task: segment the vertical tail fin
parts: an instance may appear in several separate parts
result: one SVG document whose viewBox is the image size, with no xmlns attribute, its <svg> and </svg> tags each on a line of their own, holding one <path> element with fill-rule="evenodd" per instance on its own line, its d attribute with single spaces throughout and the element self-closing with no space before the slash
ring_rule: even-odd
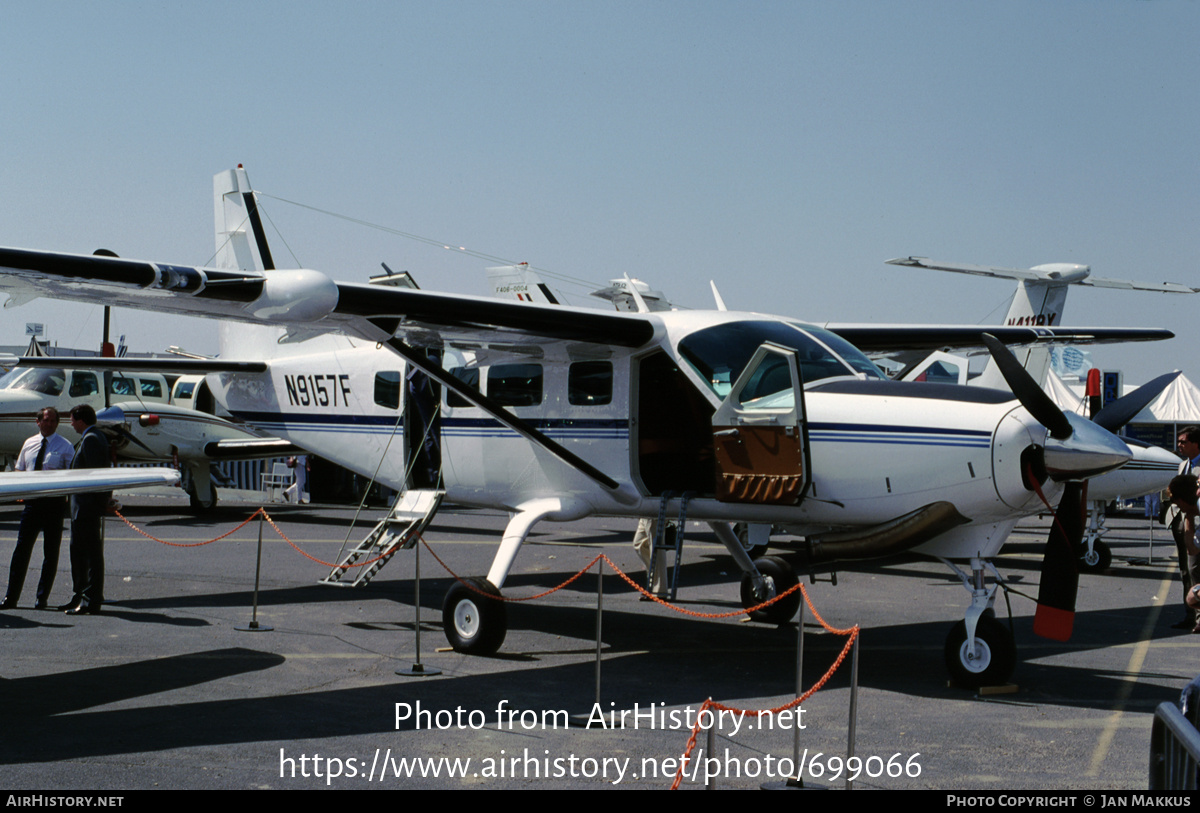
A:
<svg viewBox="0 0 1200 813">
<path fill-rule="evenodd" d="M 237 168 L 214 175 L 214 219 L 216 248 L 215 267 L 224 269 L 261 272 L 275 268 L 255 196 L 243 167 L 239 164 Z"/>
</svg>

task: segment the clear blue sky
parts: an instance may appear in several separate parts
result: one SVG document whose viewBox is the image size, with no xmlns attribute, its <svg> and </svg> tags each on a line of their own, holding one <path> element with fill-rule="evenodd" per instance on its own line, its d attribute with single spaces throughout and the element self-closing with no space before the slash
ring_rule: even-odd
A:
<svg viewBox="0 0 1200 813">
<path fill-rule="evenodd" d="M 211 176 L 242 161 L 259 191 L 600 284 L 625 272 L 645 279 L 685 306 L 710 306 L 708 279 L 715 279 L 730 307 L 782 313 L 812 320 L 975 323 L 1000 317 L 1008 283 L 886 266 L 884 259 L 912 254 L 952 261 L 1020 267 L 1055 261 L 1087 263 L 1097 275 L 1199 285 L 1200 4 L 1193 2 L 601 2 L 274 3 L 14 2 L 5 3 L 5 47 L 0 52 L 0 95 L 0 244 L 82 252 L 104 246 L 128 257 L 201 264 L 213 254 Z M 483 295 L 483 261 L 267 199 L 277 258 L 322 270 L 339 279 L 364 281 L 381 263 L 412 271 L 423 287 Z M 1199 380 L 1200 298 L 1077 289 L 1068 300 L 1068 323 L 1168 327 L 1180 334 L 1173 343 L 1096 350 L 1101 366 L 1123 368 L 1131 382 L 1177 367 Z M 101 317 L 80 306 L 36 302 L 3 314 L 0 343 L 23 343 L 25 321 L 45 321 L 52 339 L 75 347 L 97 343 Z M 214 326 L 119 310 L 114 324 L 136 350 L 160 350 L 169 343 L 215 352 Z"/>
</svg>

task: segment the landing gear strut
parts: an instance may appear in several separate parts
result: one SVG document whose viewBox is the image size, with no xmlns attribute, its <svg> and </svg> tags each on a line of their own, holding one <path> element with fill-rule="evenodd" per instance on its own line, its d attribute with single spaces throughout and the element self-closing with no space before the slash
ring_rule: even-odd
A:
<svg viewBox="0 0 1200 813">
<path fill-rule="evenodd" d="M 1101 540 L 1102 535 L 1108 531 L 1105 525 L 1106 514 L 1104 501 L 1092 501 L 1089 511 L 1089 525 L 1080 548 L 1080 554 L 1078 562 L 1078 569 L 1080 573 L 1098 573 L 1104 571 L 1112 564 L 1112 550 Z"/>
<path fill-rule="evenodd" d="M 944 653 L 946 667 L 955 684 L 970 688 L 1007 683 L 1016 665 L 1016 647 L 1010 629 L 998 620 L 992 607 L 999 584 L 999 574 L 996 573 L 997 583 L 989 588 L 985 585 L 984 572 L 985 565 L 995 573 L 995 567 L 983 559 L 975 558 L 971 560 L 971 572 L 969 576 L 949 561 L 942 559 L 962 580 L 964 585 L 971 592 L 971 601 L 964 618 L 952 627 L 945 642 Z"/>
</svg>

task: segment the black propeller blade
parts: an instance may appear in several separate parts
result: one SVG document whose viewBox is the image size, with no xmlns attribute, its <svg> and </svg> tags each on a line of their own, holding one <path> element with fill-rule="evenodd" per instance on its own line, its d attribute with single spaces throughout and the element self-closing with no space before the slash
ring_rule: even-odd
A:
<svg viewBox="0 0 1200 813">
<path fill-rule="evenodd" d="M 1084 533 L 1086 497 L 1086 482 L 1066 482 L 1046 544 L 1033 631 L 1038 636 L 1058 641 L 1068 641 L 1072 633 L 1078 584 L 1078 549 Z"/>
<path fill-rule="evenodd" d="M 1064 440 L 1072 435 L 1073 430 L 1065 414 L 1025 369 L 1008 348 L 994 336 L 986 333 L 981 337 L 1005 380 L 1019 401 L 1036 420 L 1048 429 L 1051 437 L 1060 440 Z"/>
<path fill-rule="evenodd" d="M 1103 408 L 1092 418 L 1093 422 L 1114 433 L 1131 420 L 1159 395 L 1170 384 L 1180 375 L 1182 371 L 1175 371 L 1157 377 L 1134 391 L 1110 403 Z"/>
</svg>

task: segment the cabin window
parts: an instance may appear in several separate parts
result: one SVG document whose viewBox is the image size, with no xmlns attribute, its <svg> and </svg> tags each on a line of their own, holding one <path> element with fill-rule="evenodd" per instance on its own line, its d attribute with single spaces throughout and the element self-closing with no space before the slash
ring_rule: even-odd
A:
<svg viewBox="0 0 1200 813">
<path fill-rule="evenodd" d="M 156 380 L 139 379 L 140 389 L 141 396 L 149 398 L 161 399 L 163 396 L 162 387 L 162 383 Z"/>
<path fill-rule="evenodd" d="M 401 375 L 399 371 L 386 371 L 376 373 L 374 381 L 374 400 L 377 405 L 390 409 L 397 409 L 400 404 L 400 393 Z"/>
<path fill-rule="evenodd" d="M 195 390 L 197 381 L 185 381 L 181 380 L 176 384 L 172 399 L 191 399 Z"/>
<path fill-rule="evenodd" d="M 110 393 L 114 395 L 131 396 L 135 393 L 133 380 L 123 377 L 114 377 L 110 384 Z"/>
<path fill-rule="evenodd" d="M 568 402 L 573 405 L 599 406 L 611 403 L 613 388 L 613 367 L 610 361 L 584 361 L 571 364 L 568 373 Z"/>
<path fill-rule="evenodd" d="M 72 376 L 69 392 L 69 397 L 83 397 L 98 394 L 100 391 L 98 381 L 94 373 L 75 371 Z"/>
<path fill-rule="evenodd" d="M 479 380 L 479 368 L 456 367 L 450 369 L 449 373 L 455 378 L 461 381 L 474 391 L 480 391 Z M 471 402 L 447 387 L 447 405 L 451 407 L 467 407 L 474 406 Z"/>
<path fill-rule="evenodd" d="M 514 364 L 494 365 L 489 368 L 487 380 L 487 394 L 500 405 L 517 407 L 538 405 L 542 402 L 543 384 L 543 373 L 541 364 Z"/>
</svg>

